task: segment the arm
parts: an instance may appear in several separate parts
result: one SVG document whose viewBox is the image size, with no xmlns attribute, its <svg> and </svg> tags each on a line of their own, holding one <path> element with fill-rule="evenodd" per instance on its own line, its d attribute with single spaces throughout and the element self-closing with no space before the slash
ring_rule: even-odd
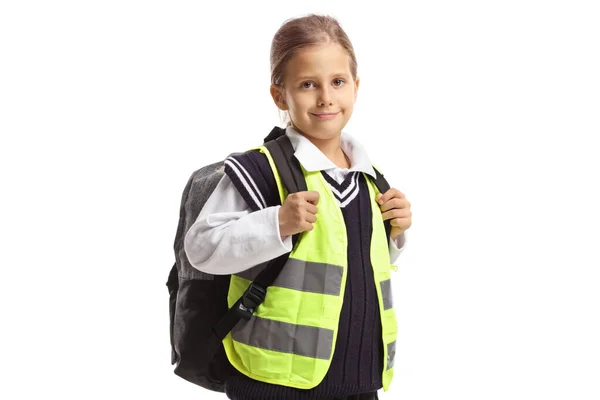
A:
<svg viewBox="0 0 600 400">
<path fill-rule="evenodd" d="M 200 271 L 213 274 L 231 274 L 240 272 L 281 255 L 292 250 L 292 236 L 282 238 L 279 233 L 278 206 L 267 207 L 252 212 L 228 176 L 224 175 L 199 214 L 197 219 L 185 235 L 184 248 L 191 265 Z"/>
<path fill-rule="evenodd" d="M 406 239 L 406 231 L 411 225 L 412 213 L 410 209 L 410 203 L 406 198 L 404 194 L 397 189 L 392 187 L 384 193 L 376 195 L 376 200 L 380 206 L 382 212 L 382 216 L 384 221 L 390 220 L 391 227 L 389 248 L 391 265 L 395 263 L 404 247 Z M 395 243 L 391 238 L 396 237 Z"/>
<path fill-rule="evenodd" d="M 404 250 L 404 246 L 406 242 L 406 232 L 404 232 L 394 240 L 390 237 L 389 241 L 390 263 L 395 264 L 403 250 Z"/>
</svg>

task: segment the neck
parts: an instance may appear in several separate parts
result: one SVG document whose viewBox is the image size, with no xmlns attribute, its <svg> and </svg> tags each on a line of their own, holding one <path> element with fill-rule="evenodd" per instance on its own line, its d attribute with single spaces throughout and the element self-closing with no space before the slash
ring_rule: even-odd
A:
<svg viewBox="0 0 600 400">
<path fill-rule="evenodd" d="M 341 168 L 350 168 L 350 164 L 343 151 L 340 145 L 341 140 L 339 135 L 333 138 L 329 139 L 320 139 L 304 135 L 311 142 L 330 160 L 337 166 Z"/>
</svg>

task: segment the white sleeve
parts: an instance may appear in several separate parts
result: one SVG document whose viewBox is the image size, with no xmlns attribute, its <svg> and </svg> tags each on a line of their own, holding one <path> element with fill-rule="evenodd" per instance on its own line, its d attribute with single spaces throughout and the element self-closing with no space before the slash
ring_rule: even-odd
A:
<svg viewBox="0 0 600 400">
<path fill-rule="evenodd" d="M 200 212 L 195 222 L 189 229 L 184 238 L 184 249 L 190 263 L 195 268 L 203 272 L 218 275 L 232 274 L 241 272 L 292 250 L 292 236 L 280 237 L 278 211 L 281 206 L 268 207 L 257 211 L 252 212 L 226 173 L 219 182 Z"/>
<path fill-rule="evenodd" d="M 400 255 L 404 249 L 404 246 L 406 242 L 406 231 L 396 238 L 396 240 L 392 240 L 390 236 L 389 242 L 390 262 L 391 264 L 395 264 Z"/>
</svg>

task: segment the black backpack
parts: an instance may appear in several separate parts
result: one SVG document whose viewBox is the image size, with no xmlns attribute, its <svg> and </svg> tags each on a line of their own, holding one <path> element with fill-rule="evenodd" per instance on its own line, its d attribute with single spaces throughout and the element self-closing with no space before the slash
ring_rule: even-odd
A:
<svg viewBox="0 0 600 400">
<path fill-rule="evenodd" d="M 264 300 L 268 288 L 275 280 L 288 258 L 290 252 L 270 261 L 267 266 L 250 285 L 242 297 L 230 309 L 227 303 L 230 275 L 214 275 L 202 272 L 191 266 L 183 248 L 185 234 L 197 218 L 203 206 L 224 174 L 224 160 L 206 166 L 193 172 L 186 185 L 182 195 L 179 221 L 174 242 L 175 262 L 170 271 L 167 282 L 169 297 L 171 364 L 177 364 L 173 373 L 193 383 L 210 390 L 224 392 L 225 379 L 231 374 L 233 369 L 226 356 L 222 341 L 240 319 L 250 320 L 254 311 Z M 284 186 L 289 194 L 308 190 L 299 162 L 294 156 L 294 150 L 289 139 L 285 134 L 285 129 L 276 126 L 264 140 L 264 144 L 271 154 Z M 375 184 L 382 194 L 390 188 L 383 176 L 376 170 Z M 389 221 L 384 221 L 388 238 L 391 228 Z M 300 235 L 296 234 L 292 238 L 294 246 Z"/>
</svg>

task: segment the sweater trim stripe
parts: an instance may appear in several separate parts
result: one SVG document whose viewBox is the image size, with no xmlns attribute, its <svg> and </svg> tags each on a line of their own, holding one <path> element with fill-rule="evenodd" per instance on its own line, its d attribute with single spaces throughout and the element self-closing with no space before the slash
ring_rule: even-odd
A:
<svg viewBox="0 0 600 400">
<path fill-rule="evenodd" d="M 252 199 L 255 203 L 258 209 L 262 209 L 266 207 L 265 200 L 246 170 L 245 170 L 241 164 L 232 158 L 225 159 L 225 166 L 230 168 L 230 169 L 235 175 L 247 193 Z M 230 179 L 232 178 L 230 175 Z"/>
</svg>

